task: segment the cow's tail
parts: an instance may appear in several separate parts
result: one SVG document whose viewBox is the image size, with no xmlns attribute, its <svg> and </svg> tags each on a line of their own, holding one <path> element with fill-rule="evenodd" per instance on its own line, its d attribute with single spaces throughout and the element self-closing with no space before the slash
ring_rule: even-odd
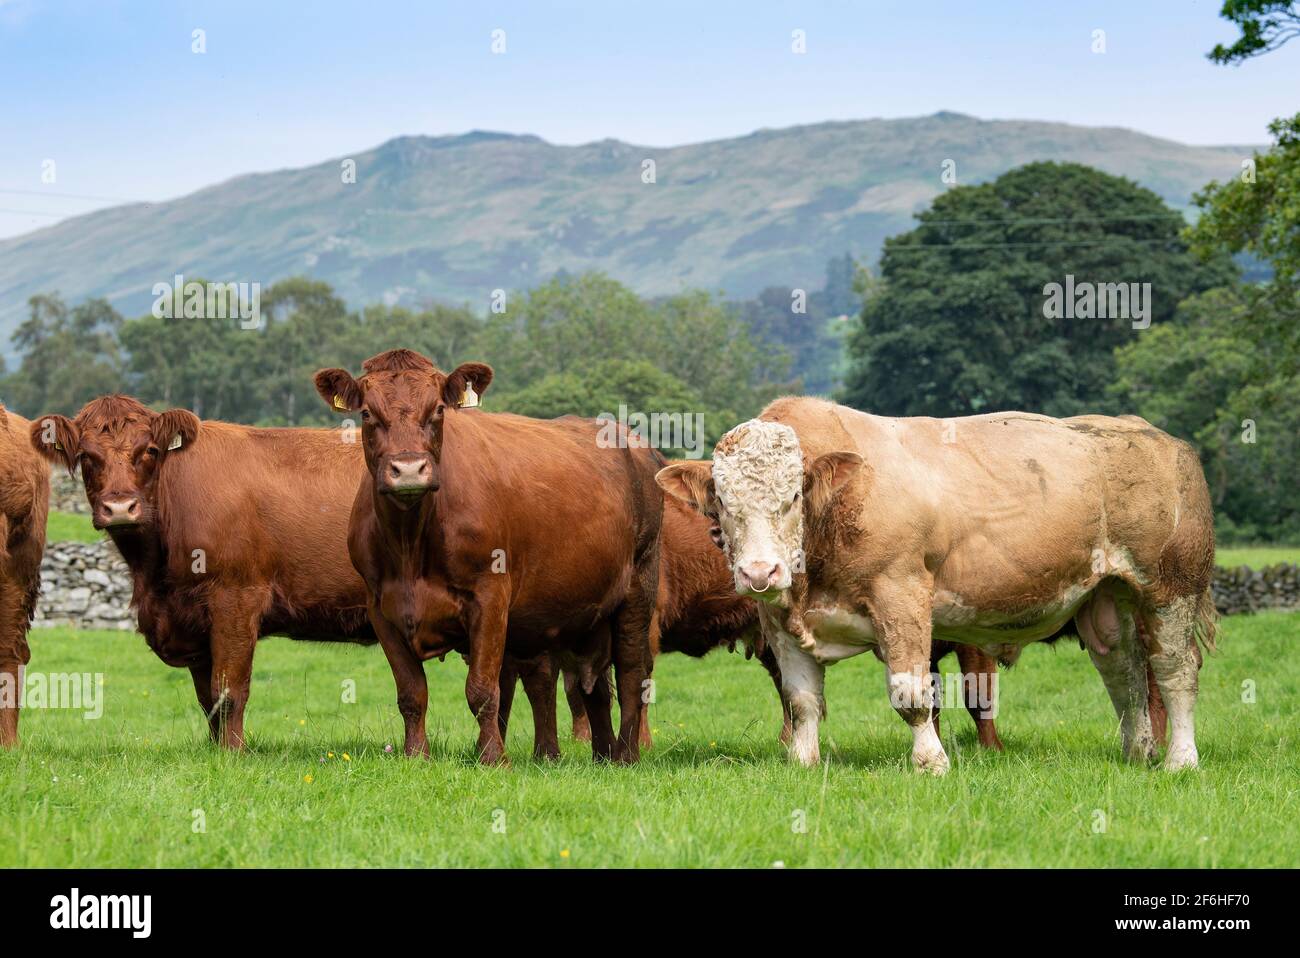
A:
<svg viewBox="0 0 1300 958">
<path fill-rule="evenodd" d="M 1210 587 L 1208 585 L 1197 599 L 1194 634 L 1197 641 L 1209 652 L 1217 651 L 1216 641 L 1217 625 L 1219 616 Z"/>
</svg>

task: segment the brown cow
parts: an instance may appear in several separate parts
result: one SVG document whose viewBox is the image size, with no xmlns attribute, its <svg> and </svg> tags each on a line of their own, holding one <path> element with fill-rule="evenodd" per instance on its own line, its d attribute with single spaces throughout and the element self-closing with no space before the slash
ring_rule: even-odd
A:
<svg viewBox="0 0 1300 958">
<path fill-rule="evenodd" d="M 228 748 L 241 748 L 255 642 L 264 635 L 281 634 L 300 639 L 372 643 L 376 640 L 366 618 L 366 589 L 344 552 L 350 503 L 366 472 L 359 444 L 345 442 L 336 430 L 296 428 L 262 429 L 200 419 L 179 408 L 159 414 L 126 396 L 113 395 L 91 401 L 72 420 L 58 415 L 41 416 L 29 429 L 35 449 L 72 469 L 80 465 L 95 528 L 106 530 L 130 568 L 139 628 L 156 654 L 169 665 L 190 668 L 199 703 L 208 717 L 212 737 Z"/>
<path fill-rule="evenodd" d="M 594 421 L 566 418 L 548 422 L 457 407 L 491 384 L 491 367 L 471 362 L 446 375 L 419 353 L 394 349 L 367 360 L 360 380 L 341 369 L 320 370 L 314 381 L 331 408 L 362 411 L 362 443 L 370 475 L 356 490 L 348 539 L 350 556 L 368 586 L 370 619 L 393 669 L 409 754 L 428 754 L 425 720 L 428 693 L 422 661 L 454 650 L 469 653 L 466 699 L 479 724 L 478 755 L 485 764 L 505 761 L 499 718 L 501 668 L 507 651 L 521 661 L 538 661 L 553 652 L 561 665 L 579 669 L 595 758 L 636 762 L 643 689 L 652 665 L 649 642 L 658 574 L 662 496 L 653 478 L 664 459 L 623 432 L 615 443 L 602 443 L 603 427 Z M 617 744 L 610 723 L 610 690 L 603 677 L 613 662 L 621 716 Z"/>
<path fill-rule="evenodd" d="M 755 650 L 774 683 L 782 705 L 783 719 L 780 741 L 788 744 L 791 733 L 791 720 L 774 651 L 764 643 L 758 628 L 757 601 L 736 592 L 731 571 L 722 550 L 720 529 L 713 522 L 674 496 L 667 496 L 664 505 L 658 602 L 659 642 L 653 653 L 676 652 L 699 658 L 721 646 L 733 647 L 739 641 L 747 645 L 747 656 Z M 997 661 L 976 648 L 940 641 L 933 644 L 931 670 L 938 673 L 940 659 L 956 650 L 962 671 L 978 694 L 968 696 L 965 703 L 976 725 L 979 743 L 988 748 L 1002 750 L 988 700 L 994 687 Z M 586 741 L 590 733 L 575 675 L 565 671 L 563 684 L 573 720 L 573 737 Z M 641 729 L 641 744 L 644 749 L 652 745 L 647 709 Z M 513 692 L 514 675 L 508 675 L 509 692 Z M 540 720 L 535 709 L 534 724 Z M 508 691 L 503 679 L 503 696 Z"/>
<path fill-rule="evenodd" d="M 21 698 L 22 670 L 31 659 L 26 637 L 40 587 L 39 569 L 45 543 L 49 490 L 49 471 L 44 461 L 31 450 L 26 438 L 30 425 L 26 420 L 0 406 L 0 747 L 15 746 L 18 741 L 18 706 Z"/>
</svg>

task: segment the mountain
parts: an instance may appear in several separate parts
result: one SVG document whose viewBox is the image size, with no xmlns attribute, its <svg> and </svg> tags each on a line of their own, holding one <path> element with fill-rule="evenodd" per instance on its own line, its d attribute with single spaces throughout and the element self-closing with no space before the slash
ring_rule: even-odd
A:
<svg viewBox="0 0 1300 958">
<path fill-rule="evenodd" d="M 212 280 L 269 283 L 297 273 L 326 279 L 353 305 L 374 301 L 466 300 L 486 307 L 493 288 L 527 288 L 562 270 L 600 269 L 650 295 L 696 286 L 749 297 L 768 284 L 820 289 L 826 260 L 846 252 L 873 260 L 884 237 L 903 230 L 940 190 L 943 161 L 954 160 L 958 183 L 976 183 L 1033 160 L 1077 161 L 1136 180 L 1181 209 L 1205 182 L 1235 176 L 1250 147 L 1191 147 L 1118 128 L 1086 128 L 1035 121 L 991 121 L 947 112 L 919 118 L 821 123 L 666 149 L 607 140 L 576 146 L 555 146 L 535 136 L 479 132 L 447 137 L 402 136 L 355 156 L 356 183 L 343 183 L 343 157 L 306 168 L 245 175 L 172 201 L 112 207 L 0 242 L 0 335 L 7 339 L 33 293 L 58 291 L 70 302 L 102 294 L 128 315 L 148 311 L 154 283 L 170 283 L 175 273 Z M 643 183 L 643 160 L 655 163 L 655 183 Z"/>
</svg>

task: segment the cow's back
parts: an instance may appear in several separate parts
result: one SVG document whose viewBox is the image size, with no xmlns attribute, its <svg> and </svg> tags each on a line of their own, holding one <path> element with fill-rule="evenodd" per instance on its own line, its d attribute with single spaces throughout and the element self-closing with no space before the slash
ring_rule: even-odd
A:
<svg viewBox="0 0 1300 958">
<path fill-rule="evenodd" d="M 159 479 L 159 517 L 168 555 L 168 583 L 209 595 L 213 590 L 244 588 L 269 589 L 270 604 L 263 620 L 263 634 L 282 632 L 304 638 L 372 638 L 365 616 L 365 586 L 347 557 L 348 519 L 357 487 L 366 476 L 361 443 L 345 441 L 341 430 L 296 428 L 264 429 L 204 420 L 192 445 L 165 459 Z"/>
<path fill-rule="evenodd" d="M 544 421 L 503 413 L 461 410 L 448 414 L 441 466 L 443 480 L 438 495 L 438 522 L 445 538 L 444 559 L 453 582 L 471 582 L 503 561 L 512 586 L 511 639 L 542 622 L 552 629 L 597 620 L 621 603 L 633 567 L 646 551 L 657 547 L 662 516 L 662 495 L 653 478 L 663 460 L 653 450 L 629 445 L 621 448 L 602 442 L 602 423 L 573 417 Z"/>
</svg>

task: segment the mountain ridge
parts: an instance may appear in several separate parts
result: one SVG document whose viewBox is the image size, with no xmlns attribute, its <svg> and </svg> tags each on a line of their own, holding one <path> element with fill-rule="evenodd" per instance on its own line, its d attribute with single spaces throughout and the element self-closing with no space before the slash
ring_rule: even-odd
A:
<svg viewBox="0 0 1300 958">
<path fill-rule="evenodd" d="M 941 164 L 955 160 L 958 184 L 983 182 L 1027 161 L 1078 161 L 1143 183 L 1181 210 L 1207 181 L 1236 175 L 1252 146 L 1193 147 L 1117 127 L 1085 127 L 1035 120 L 988 120 L 942 110 L 930 116 L 898 119 L 833 120 L 669 147 L 644 146 L 609 138 L 576 145 L 555 145 L 533 134 L 480 130 L 442 136 L 400 135 L 357 153 L 304 166 L 245 173 L 170 200 L 112 206 L 0 241 L 0 333 L 7 339 L 34 293 L 58 291 L 69 301 L 103 294 L 128 316 L 147 310 L 153 285 L 176 275 L 268 284 L 288 275 L 307 274 L 329 281 L 352 306 L 374 301 L 414 303 L 435 298 L 486 304 L 492 290 L 527 288 L 558 272 L 600 269 L 644 294 L 663 294 L 694 286 L 749 297 L 768 284 L 819 289 L 826 260 L 847 252 L 872 261 L 884 237 L 899 232 L 942 190 Z M 342 163 L 356 161 L 356 183 L 343 183 Z M 645 160 L 654 160 L 654 182 L 642 182 Z"/>
</svg>

